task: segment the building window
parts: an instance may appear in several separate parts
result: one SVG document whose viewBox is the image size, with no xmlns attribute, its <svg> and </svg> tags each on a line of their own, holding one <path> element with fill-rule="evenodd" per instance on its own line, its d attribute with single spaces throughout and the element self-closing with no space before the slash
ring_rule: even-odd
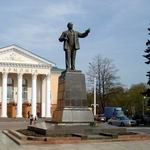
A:
<svg viewBox="0 0 150 150">
<path fill-rule="evenodd" d="M 27 79 L 23 79 L 22 87 L 23 89 L 22 95 L 23 99 L 23 101 L 27 100 L 28 89 L 27 91 L 28 84 Z"/>
<path fill-rule="evenodd" d="M 10 77 L 8 77 L 7 86 L 7 96 L 8 102 L 15 100 L 14 99 L 14 80 Z"/>
</svg>

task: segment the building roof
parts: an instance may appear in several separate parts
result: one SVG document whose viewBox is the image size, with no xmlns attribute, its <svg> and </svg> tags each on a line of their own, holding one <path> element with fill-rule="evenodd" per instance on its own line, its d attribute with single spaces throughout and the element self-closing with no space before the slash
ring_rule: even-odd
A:
<svg viewBox="0 0 150 150">
<path fill-rule="evenodd" d="M 31 52 L 31 51 L 25 49 L 21 47 L 14 44 L 12 45 L 0 48 L 0 53 L 5 51 L 12 50 L 21 52 L 29 56 L 34 58 L 35 59 L 39 60 L 47 64 L 52 66 L 56 66 L 56 64 L 55 63 L 40 56 Z"/>
<path fill-rule="evenodd" d="M 60 73 L 64 71 L 65 69 L 58 68 L 56 67 L 52 67 L 51 71 L 53 72 L 57 72 Z"/>
</svg>

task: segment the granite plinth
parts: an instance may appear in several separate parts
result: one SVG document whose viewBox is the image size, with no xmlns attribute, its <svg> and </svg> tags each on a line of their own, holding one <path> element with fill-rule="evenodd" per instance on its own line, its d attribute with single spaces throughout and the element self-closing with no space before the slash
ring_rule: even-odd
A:
<svg viewBox="0 0 150 150">
<path fill-rule="evenodd" d="M 55 111 L 55 112 L 54 116 L 53 121 L 58 122 L 69 122 L 76 123 L 81 122 L 83 123 L 92 122 L 94 121 L 93 118 L 92 112 L 87 108 L 66 108 L 66 107 L 61 110 L 59 110 L 59 109 Z"/>
<path fill-rule="evenodd" d="M 87 104 L 86 87 L 85 82 L 85 78 L 84 74 L 80 71 L 64 71 L 66 72 L 62 72 L 61 76 L 59 77 L 58 94 L 58 102 L 56 111 L 54 112 L 52 120 L 55 122 L 74 122 L 72 123 L 79 122 L 94 122 L 94 118 L 92 113 L 90 109 L 88 108 Z"/>
<path fill-rule="evenodd" d="M 94 135 L 102 133 L 105 133 L 118 134 L 127 132 L 126 128 L 122 127 L 122 128 L 116 126 L 112 126 L 107 124 L 100 124 L 97 126 L 93 127 L 89 125 L 77 124 L 70 124 L 68 123 L 64 124 L 60 123 L 46 122 L 41 122 L 43 123 L 38 123 L 34 125 L 28 126 L 28 129 L 37 133 L 44 135 L 61 135 L 74 134 L 76 133 L 81 134 Z"/>
</svg>

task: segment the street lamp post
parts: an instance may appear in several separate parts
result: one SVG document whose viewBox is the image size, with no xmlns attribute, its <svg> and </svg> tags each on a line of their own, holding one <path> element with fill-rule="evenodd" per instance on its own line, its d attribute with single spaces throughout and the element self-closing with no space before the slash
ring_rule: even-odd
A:
<svg viewBox="0 0 150 150">
<path fill-rule="evenodd" d="M 142 113 L 144 117 L 145 114 L 145 101 L 146 97 L 144 95 L 143 104 L 143 108 Z"/>
<path fill-rule="evenodd" d="M 94 77 L 94 117 L 96 114 L 96 77 Z"/>
<path fill-rule="evenodd" d="M 94 77 L 94 104 L 90 105 L 94 107 L 94 116 L 96 116 L 96 106 L 99 104 L 96 104 L 96 77 Z"/>
</svg>

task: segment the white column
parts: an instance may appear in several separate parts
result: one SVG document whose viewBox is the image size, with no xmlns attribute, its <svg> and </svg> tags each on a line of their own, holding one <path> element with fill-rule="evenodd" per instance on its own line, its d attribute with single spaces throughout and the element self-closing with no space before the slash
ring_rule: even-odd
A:
<svg viewBox="0 0 150 150">
<path fill-rule="evenodd" d="M 18 95 L 17 102 L 17 115 L 16 116 L 17 118 L 22 117 L 22 75 L 20 72 L 18 75 L 18 88 L 17 97 Z"/>
<path fill-rule="evenodd" d="M 2 96 L 2 108 L 1 117 L 7 117 L 7 79 L 8 73 L 4 72 L 3 71 L 2 80 L 2 85 L 3 83 L 2 88 L 3 88 L 2 91 L 3 89 Z"/>
<path fill-rule="evenodd" d="M 41 101 L 42 104 L 41 117 L 45 117 L 45 111 L 46 113 L 45 109 L 46 95 L 46 76 L 43 75 L 42 86 L 42 103 Z"/>
<path fill-rule="evenodd" d="M 32 94 L 31 107 L 31 113 L 33 116 L 34 118 L 36 115 L 36 111 L 37 97 L 37 76 L 38 75 L 34 74 L 32 76 Z"/>
<path fill-rule="evenodd" d="M 51 117 L 51 85 L 49 84 L 51 84 L 50 80 L 50 76 L 49 73 L 46 77 L 46 115 L 45 113 L 46 117 Z"/>
</svg>

